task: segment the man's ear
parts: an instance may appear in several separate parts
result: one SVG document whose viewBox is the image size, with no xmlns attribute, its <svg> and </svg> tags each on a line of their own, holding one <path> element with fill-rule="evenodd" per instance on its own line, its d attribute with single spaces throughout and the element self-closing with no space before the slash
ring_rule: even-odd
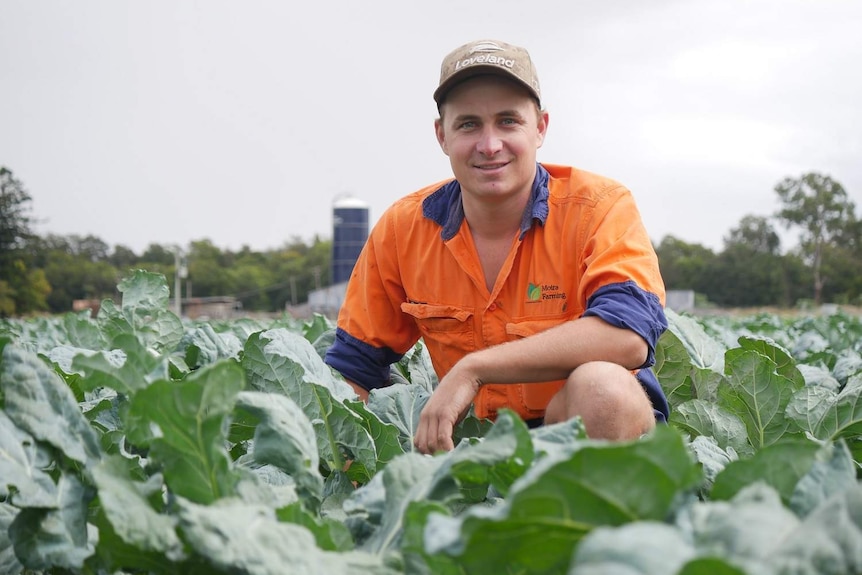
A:
<svg viewBox="0 0 862 575">
<path fill-rule="evenodd" d="M 445 131 L 441 119 L 435 119 L 434 124 L 435 134 L 439 145 L 444 153 L 448 156 L 448 150 L 445 138 Z"/>
<path fill-rule="evenodd" d="M 549 116 L 548 112 L 543 110 L 539 115 L 539 120 L 537 126 L 537 148 L 540 148 L 543 144 L 547 132 L 549 120 Z"/>
</svg>

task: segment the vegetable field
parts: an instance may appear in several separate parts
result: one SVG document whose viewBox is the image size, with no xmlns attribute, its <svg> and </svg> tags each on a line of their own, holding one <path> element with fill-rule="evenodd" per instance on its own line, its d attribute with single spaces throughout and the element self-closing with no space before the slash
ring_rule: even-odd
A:
<svg viewBox="0 0 862 575">
<path fill-rule="evenodd" d="M 577 421 L 531 430 L 508 412 L 492 423 L 469 416 L 459 425 L 456 450 L 431 457 L 412 451 L 411 434 L 436 379 L 420 342 L 391 370 L 396 385 L 373 392 L 367 404 L 355 400 L 351 388 L 321 361 L 334 330 L 327 318 L 183 322 L 168 309 L 169 290 L 162 276 L 138 270 L 120 282 L 121 306 L 105 300 L 97 318 L 77 314 L 0 323 L 0 573 L 307 574 L 417 574 L 741 575 L 862 573 L 862 485 L 858 480 L 862 450 L 862 322 L 844 313 L 795 319 L 763 315 L 744 319 L 699 319 L 668 312 L 671 328 L 660 340 L 655 370 L 672 404 L 671 422 L 636 442 L 610 443 L 587 439 Z"/>
</svg>

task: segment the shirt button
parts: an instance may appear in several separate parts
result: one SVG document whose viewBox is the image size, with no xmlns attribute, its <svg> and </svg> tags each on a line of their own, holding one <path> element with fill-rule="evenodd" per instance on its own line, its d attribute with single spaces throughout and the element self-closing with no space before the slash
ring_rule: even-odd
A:
<svg viewBox="0 0 862 575">
<path fill-rule="evenodd" d="M 496 303 L 491 303 L 489 307 L 488 308 L 489 311 L 494 311 L 498 308 L 497 307 Z"/>
</svg>

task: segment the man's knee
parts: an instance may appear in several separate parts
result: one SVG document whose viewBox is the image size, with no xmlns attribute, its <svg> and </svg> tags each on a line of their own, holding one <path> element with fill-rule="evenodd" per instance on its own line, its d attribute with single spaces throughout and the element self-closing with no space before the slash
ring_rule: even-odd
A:
<svg viewBox="0 0 862 575">
<path fill-rule="evenodd" d="M 607 362 L 589 362 L 574 370 L 559 393 L 549 403 L 545 418 L 546 423 L 563 421 L 579 415 L 583 419 L 587 434 L 592 438 L 615 439 L 621 440 L 637 438 L 655 426 L 655 417 L 651 403 L 640 383 L 632 373 L 620 365 Z"/>
</svg>

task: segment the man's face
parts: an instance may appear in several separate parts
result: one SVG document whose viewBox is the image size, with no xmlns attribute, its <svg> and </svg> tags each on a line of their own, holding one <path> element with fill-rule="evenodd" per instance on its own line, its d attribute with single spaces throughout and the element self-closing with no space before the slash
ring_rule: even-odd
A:
<svg viewBox="0 0 862 575">
<path fill-rule="evenodd" d="M 449 157 L 454 175 L 461 185 L 463 192 L 477 198 L 504 199 L 520 194 L 529 194 L 535 173 L 536 152 L 543 142 L 547 127 L 548 113 L 539 113 L 536 102 L 524 88 L 513 82 L 496 76 L 486 75 L 465 80 L 450 91 L 441 108 L 441 119 L 435 123 L 435 131 L 442 150 Z"/>
</svg>

